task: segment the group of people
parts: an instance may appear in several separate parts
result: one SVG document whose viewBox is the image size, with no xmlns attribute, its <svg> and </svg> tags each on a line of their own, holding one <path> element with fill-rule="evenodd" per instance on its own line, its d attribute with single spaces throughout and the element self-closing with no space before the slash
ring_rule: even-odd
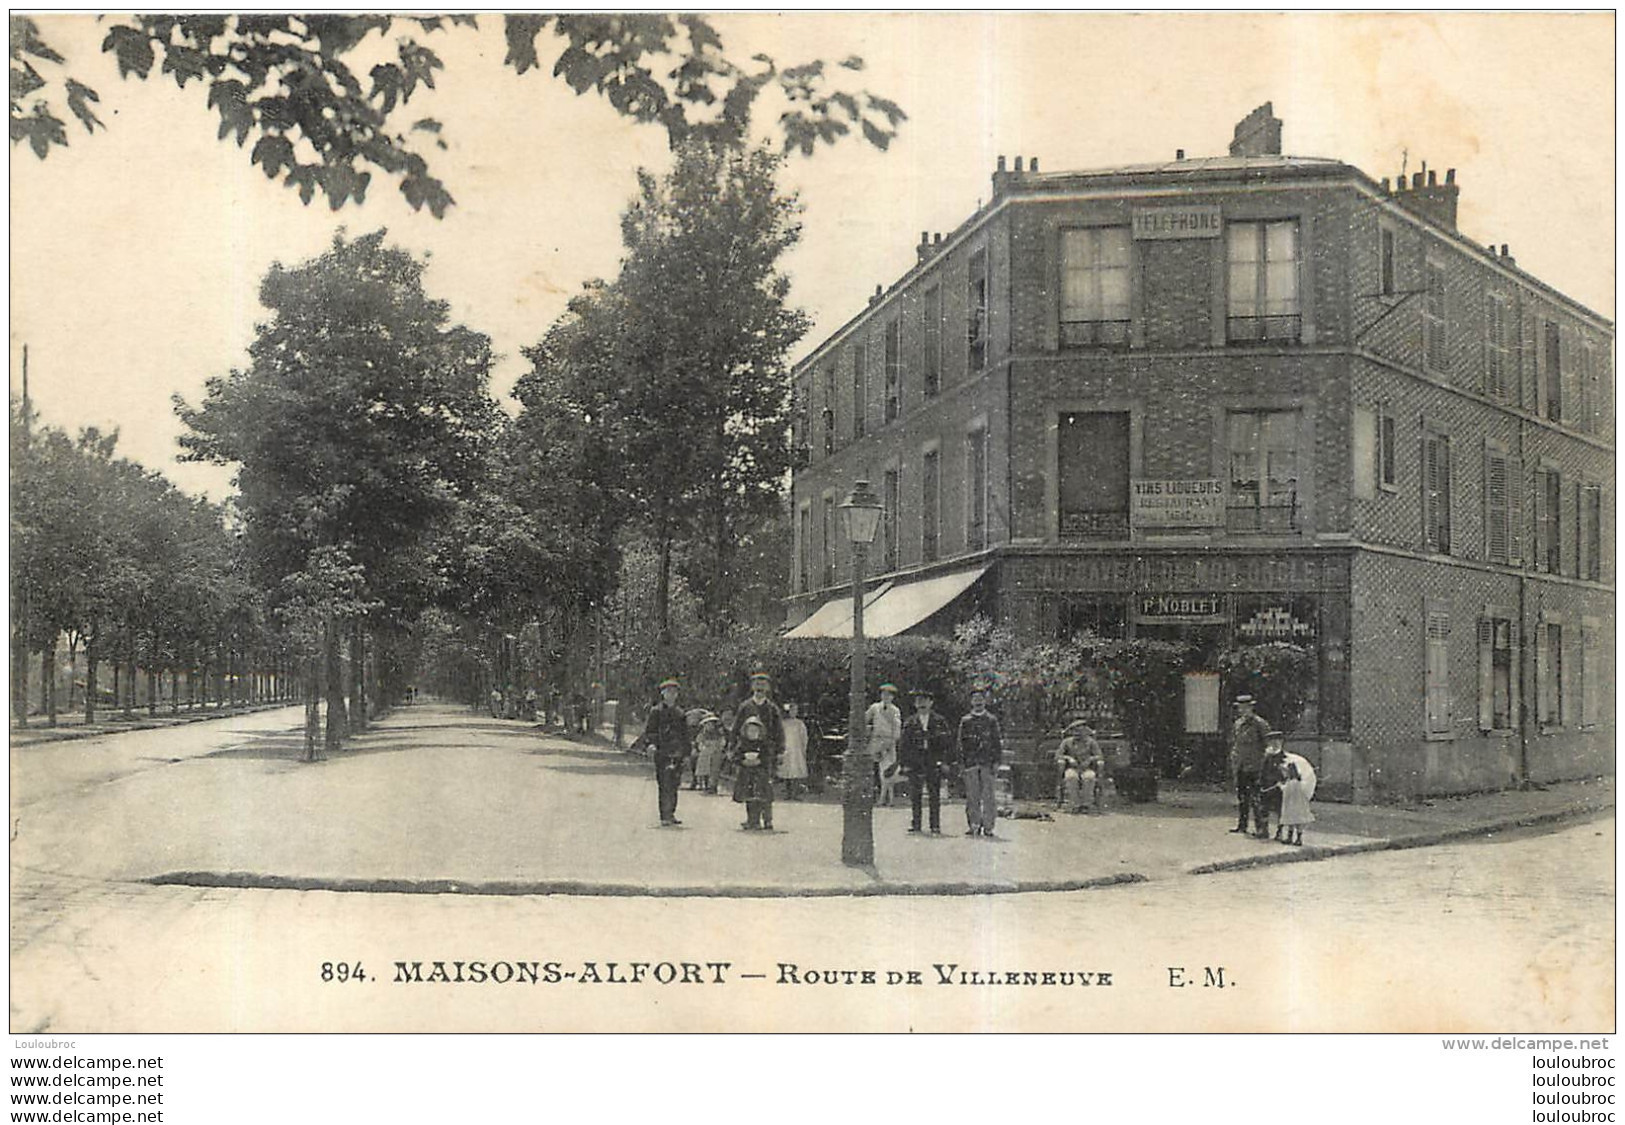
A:
<svg viewBox="0 0 1625 1125">
<path fill-rule="evenodd" d="M 559 726 L 572 733 L 588 733 L 602 723 L 603 693 L 601 684 L 594 683 L 592 699 L 578 690 L 567 694 L 555 685 L 542 694 L 534 687 L 527 687 L 522 691 L 515 687 L 494 686 L 487 697 L 490 717 Z"/>
<path fill-rule="evenodd" d="M 1233 833 L 1248 834 L 1250 819 L 1252 836 L 1294 846 L 1302 846 L 1302 829 L 1315 819 L 1310 808 L 1316 782 L 1315 770 L 1306 758 L 1286 751 L 1283 732 L 1273 729 L 1255 710 L 1255 699 L 1245 693 L 1235 698 L 1238 714 L 1232 727 L 1229 763 L 1234 778 L 1239 817 Z"/>
<path fill-rule="evenodd" d="M 681 682 L 670 678 L 659 685 L 661 696 L 635 745 L 650 749 L 656 775 L 661 826 L 680 825 L 676 812 L 683 771 L 691 771 L 691 788 L 716 793 L 726 765 L 733 768 L 732 799 L 745 806 L 744 831 L 772 830 L 775 781 L 783 781 L 787 797 L 795 799 L 808 776 L 808 729 L 794 702 L 780 707 L 771 697 L 771 676 L 759 670 L 750 675 L 751 696 L 729 712 L 687 711 L 680 705 Z M 896 704 L 897 686 L 887 682 L 865 714 L 867 749 L 876 776 L 880 804 L 892 805 L 897 785 L 907 783 L 912 807 L 911 833 L 941 835 L 941 787 L 947 772 L 957 764 L 964 778 L 968 836 L 993 837 L 997 813 L 994 785 L 1004 749 L 1003 732 L 996 717 L 987 710 L 988 693 L 979 689 L 971 693 L 971 709 L 955 727 L 935 710 L 933 693 L 922 688 L 911 692 L 914 710 L 905 720 Z"/>
</svg>

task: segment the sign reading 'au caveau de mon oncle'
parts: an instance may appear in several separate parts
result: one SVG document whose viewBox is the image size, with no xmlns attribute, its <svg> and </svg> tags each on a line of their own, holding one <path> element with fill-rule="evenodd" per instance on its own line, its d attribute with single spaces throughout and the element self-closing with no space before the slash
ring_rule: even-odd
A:
<svg viewBox="0 0 1625 1125">
<path fill-rule="evenodd" d="M 1136 479 L 1130 482 L 1131 524 L 1137 528 L 1181 528 L 1222 526 L 1225 521 L 1225 483 L 1218 479 L 1175 480 Z"/>
<path fill-rule="evenodd" d="M 1160 239 L 1218 238 L 1223 230 L 1220 209 L 1217 205 L 1188 205 L 1179 207 L 1155 208 L 1136 208 L 1132 214 L 1132 236 L 1136 240 Z"/>
</svg>

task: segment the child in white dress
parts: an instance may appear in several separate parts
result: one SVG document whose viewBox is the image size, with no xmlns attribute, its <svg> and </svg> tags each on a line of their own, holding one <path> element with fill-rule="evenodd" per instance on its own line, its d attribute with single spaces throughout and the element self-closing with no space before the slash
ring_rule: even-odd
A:
<svg viewBox="0 0 1625 1125">
<path fill-rule="evenodd" d="M 1296 846 L 1302 846 L 1302 827 L 1315 821 L 1310 806 L 1310 795 L 1309 784 L 1295 763 L 1289 761 L 1285 767 L 1285 776 L 1280 783 L 1281 798 L 1280 827 L 1285 833 L 1284 843 Z"/>
</svg>

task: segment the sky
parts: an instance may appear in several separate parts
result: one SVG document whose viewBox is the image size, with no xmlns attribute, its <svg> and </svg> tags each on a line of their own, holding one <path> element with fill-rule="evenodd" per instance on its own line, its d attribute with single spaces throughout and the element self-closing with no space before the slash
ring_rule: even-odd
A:
<svg viewBox="0 0 1625 1125">
<path fill-rule="evenodd" d="M 1612 15 L 738 14 L 715 18 L 730 58 L 766 52 L 783 64 L 860 54 L 868 68 L 852 80 L 901 104 L 910 118 L 886 153 L 854 140 L 790 161 L 783 179 L 804 203 L 802 243 L 784 260 L 794 300 L 815 322 L 797 357 L 864 307 L 876 284 L 891 284 L 912 265 L 920 231 L 951 231 L 988 197 L 997 155 L 1038 157 L 1047 172 L 1225 152 L 1235 122 L 1266 100 L 1283 120 L 1287 154 L 1342 158 L 1378 178 L 1421 166 L 1458 169 L 1461 232 L 1479 242 L 1507 243 L 1522 268 L 1612 319 L 1615 299 L 1614 25 Z M 429 257 L 426 285 L 462 323 L 490 335 L 499 354 L 492 391 L 504 398 L 526 366 L 519 351 L 538 340 L 586 280 L 615 275 L 620 252 L 618 215 L 636 191 L 636 169 L 667 166 L 664 132 L 624 121 L 596 96 L 577 97 L 544 70 L 521 77 L 504 67 L 500 19 L 424 39 L 447 63 L 435 90 L 414 98 L 403 122 L 434 115 L 449 146 L 430 161 L 458 202 L 443 221 L 409 210 L 392 184 L 376 176 L 365 205 L 335 212 L 267 179 L 231 141 L 218 141 L 202 87 L 119 79 L 93 16 L 40 16 L 44 37 L 69 58 L 69 72 L 99 90 L 106 131 L 91 137 L 70 122 L 70 146 L 39 162 L 25 148 L 11 147 L 10 386 L 18 391 L 23 344 L 29 345 L 30 392 L 45 423 L 120 429 L 121 451 L 190 490 L 227 495 L 228 469 L 178 463 L 173 394 L 198 403 L 206 379 L 242 365 L 258 319 L 257 284 L 273 261 L 292 265 L 323 252 L 340 226 L 353 236 L 384 226 L 394 241 Z"/>
</svg>

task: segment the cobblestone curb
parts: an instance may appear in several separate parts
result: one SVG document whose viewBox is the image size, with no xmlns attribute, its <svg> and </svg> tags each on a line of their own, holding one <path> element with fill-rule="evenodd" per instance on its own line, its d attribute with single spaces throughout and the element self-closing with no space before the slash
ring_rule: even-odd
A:
<svg viewBox="0 0 1625 1125">
<path fill-rule="evenodd" d="M 1611 804 L 1578 803 L 1568 807 L 1494 821 L 1345 845 L 1308 845 L 1253 856 L 1198 865 L 1185 871 L 1190 875 L 1206 875 L 1290 863 L 1317 861 L 1346 855 L 1420 848 L 1485 836 L 1498 832 L 1584 819 L 1605 813 L 1613 809 Z"/>
<path fill-rule="evenodd" d="M 1050 880 L 992 884 L 964 882 L 910 883 L 877 882 L 857 887 L 695 886 L 644 886 L 591 881 L 485 882 L 381 879 L 361 880 L 275 876 L 250 873 L 172 872 L 140 880 L 149 885 L 207 888 L 294 890 L 345 893 L 436 894 L 507 896 L 555 895 L 592 897 L 687 898 L 695 897 L 757 899 L 766 898 L 912 896 L 960 896 L 1078 891 L 1149 882 L 1146 876 L 1133 872 L 1079 880 Z"/>
</svg>

